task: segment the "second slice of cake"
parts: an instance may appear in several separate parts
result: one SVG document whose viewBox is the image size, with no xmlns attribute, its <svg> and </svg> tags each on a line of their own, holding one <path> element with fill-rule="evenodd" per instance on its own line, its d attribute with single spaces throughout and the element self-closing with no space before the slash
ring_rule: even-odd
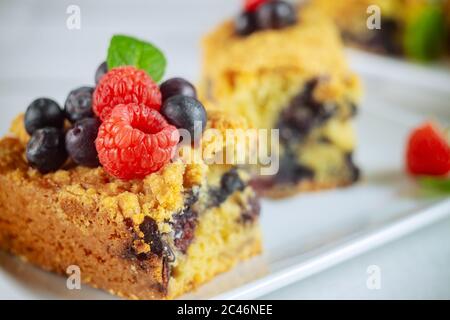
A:
<svg viewBox="0 0 450 320">
<path fill-rule="evenodd" d="M 296 9 L 281 1 L 271 1 L 254 10 L 243 13 L 236 21 L 226 21 L 205 37 L 203 45 L 203 59 L 202 98 L 210 103 L 232 112 L 243 115 L 258 129 L 279 129 L 279 169 L 276 175 L 257 177 L 254 184 L 262 194 L 274 197 L 283 197 L 302 191 L 348 185 L 359 179 L 359 171 L 352 160 L 356 143 L 355 134 L 352 123 L 358 109 L 360 93 L 359 79 L 349 68 L 344 55 L 343 48 L 338 32 L 332 23 L 313 8 L 306 6 Z M 287 13 L 290 9 L 295 10 L 291 18 Z"/>
</svg>

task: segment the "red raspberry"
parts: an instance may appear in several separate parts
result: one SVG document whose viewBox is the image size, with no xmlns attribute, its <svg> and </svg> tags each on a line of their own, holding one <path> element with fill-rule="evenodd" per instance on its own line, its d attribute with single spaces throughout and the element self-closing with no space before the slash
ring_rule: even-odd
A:
<svg viewBox="0 0 450 320">
<path fill-rule="evenodd" d="M 103 121 L 108 118 L 112 110 L 116 105 L 133 103 L 138 104 L 144 104 L 154 109 L 159 110 L 161 106 L 161 93 L 157 84 L 149 77 L 145 71 L 137 69 L 131 66 L 125 66 L 112 69 L 102 77 L 93 94 L 93 109 L 96 114 Z"/>
<path fill-rule="evenodd" d="M 141 179 L 149 174 L 157 171 L 172 159 L 176 151 L 176 146 L 179 141 L 179 132 L 175 127 L 167 123 L 164 117 L 157 111 L 147 106 L 146 105 L 130 104 L 116 106 L 112 112 L 110 117 L 101 124 L 96 141 L 96 147 L 100 162 L 108 173 L 115 177 L 127 180 L 134 179 Z"/>
<path fill-rule="evenodd" d="M 251 12 L 255 11 L 262 5 L 271 0 L 245 0 L 245 5 L 244 3 L 245 11 L 247 12 Z"/>
<path fill-rule="evenodd" d="M 431 123 L 426 123 L 413 131 L 409 139 L 407 149 L 407 168 L 410 173 L 414 175 L 432 175 L 439 176 L 448 174 L 450 171 L 450 146 L 443 133 L 436 126 Z"/>
</svg>

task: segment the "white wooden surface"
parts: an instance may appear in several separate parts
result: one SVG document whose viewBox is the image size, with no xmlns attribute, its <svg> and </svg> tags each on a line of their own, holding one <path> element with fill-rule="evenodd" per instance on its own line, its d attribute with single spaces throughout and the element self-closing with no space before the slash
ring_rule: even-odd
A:
<svg viewBox="0 0 450 320">
<path fill-rule="evenodd" d="M 79 85 L 92 83 L 96 67 L 105 57 L 108 42 L 111 35 L 115 33 L 131 34 L 152 41 L 164 50 L 169 60 L 168 76 L 177 75 L 196 80 L 199 68 L 199 37 L 223 18 L 237 12 L 239 0 L 149 0 L 145 1 L 91 0 L 76 1 L 58 0 L 1 0 L 0 5 L 0 129 L 3 134 L 13 116 L 24 109 L 30 101 L 39 96 L 51 96 L 62 103 L 68 91 Z M 270 294 L 265 298 L 376 298 L 450 298 L 450 220 L 440 224 L 430 227 L 395 243 L 384 247 L 289 287 Z M 368 290 L 366 286 L 366 267 L 376 264 L 382 269 L 382 290 Z M 72 4 L 79 5 L 81 10 L 81 30 L 67 30 L 66 25 L 66 7 Z M 15 293 L 11 293 L 12 298 L 20 296 Z"/>
</svg>

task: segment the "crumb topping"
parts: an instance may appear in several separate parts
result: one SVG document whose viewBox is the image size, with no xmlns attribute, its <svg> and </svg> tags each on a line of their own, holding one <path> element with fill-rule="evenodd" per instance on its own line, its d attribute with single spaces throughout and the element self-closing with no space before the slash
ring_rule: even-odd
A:
<svg viewBox="0 0 450 320">
<path fill-rule="evenodd" d="M 269 30 L 258 32 L 246 37 L 239 37 L 235 35 L 233 21 L 228 21 L 222 24 L 205 38 L 203 44 L 206 62 L 214 64 L 214 72 L 218 74 L 239 72 L 246 73 L 253 73 L 267 68 L 276 69 L 294 68 L 304 74 L 313 76 L 319 74 L 327 73 L 332 69 L 338 74 L 347 73 L 348 68 L 338 32 L 331 22 L 327 19 L 317 10 L 309 6 L 300 8 L 300 18 L 296 25 L 280 30 Z M 264 54 L 258 54 L 261 48 L 264 48 Z M 271 66 L 266 66 L 269 60 Z"/>
<path fill-rule="evenodd" d="M 158 223 L 160 230 L 168 229 L 167 224 L 175 213 L 183 209 L 185 192 L 204 183 L 208 172 L 208 166 L 200 159 L 193 163 L 184 162 L 181 157 L 171 162 L 158 171 L 141 180 L 124 181 L 110 176 L 102 167 L 94 168 L 88 168 L 68 163 L 62 169 L 55 172 L 43 175 L 33 168 L 29 167 L 24 157 L 25 145 L 29 138 L 23 126 L 23 113 L 13 121 L 10 131 L 10 136 L 0 140 L 0 173 L 9 175 L 18 182 L 37 184 L 46 188 L 57 190 L 60 198 L 84 197 L 86 203 L 90 201 L 98 203 L 98 207 L 106 210 L 118 220 L 131 219 L 135 225 L 139 225 L 147 215 Z M 245 128 L 247 123 L 238 117 L 232 117 L 212 110 L 209 114 L 208 128 L 214 128 L 221 134 L 225 134 L 226 129 Z M 212 142 L 205 141 L 202 148 L 207 148 Z"/>
</svg>

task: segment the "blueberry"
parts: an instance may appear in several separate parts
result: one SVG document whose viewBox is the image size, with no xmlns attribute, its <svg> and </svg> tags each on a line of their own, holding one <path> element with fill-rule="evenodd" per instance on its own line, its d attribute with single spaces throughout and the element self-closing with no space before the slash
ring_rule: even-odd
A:
<svg viewBox="0 0 450 320">
<path fill-rule="evenodd" d="M 24 120 L 25 124 L 26 131 L 31 135 L 38 129 L 46 127 L 63 128 L 64 122 L 64 113 L 56 102 L 50 99 L 46 98 L 40 98 L 33 101 L 29 106 L 26 111 Z"/>
<path fill-rule="evenodd" d="M 184 253 L 186 253 L 195 236 L 195 232 L 198 222 L 198 212 L 194 210 L 189 206 L 180 213 L 173 216 L 173 220 L 172 224 L 174 232 L 174 243 L 177 248 Z"/>
<path fill-rule="evenodd" d="M 295 24 L 297 20 L 296 11 L 294 7 L 290 3 L 283 1 L 269 1 L 263 5 L 258 8 L 256 12 L 256 24 L 259 29 L 279 29 Z"/>
<path fill-rule="evenodd" d="M 229 195 L 230 195 L 236 191 L 242 191 L 245 189 L 245 185 L 243 181 L 241 179 L 236 169 L 232 169 L 223 175 L 221 179 L 221 188 Z"/>
<path fill-rule="evenodd" d="M 146 215 L 143 222 L 139 226 L 139 230 L 143 233 L 144 237 L 144 243 L 150 244 L 151 252 L 161 257 L 164 252 L 165 247 L 163 242 L 161 238 L 161 234 L 158 228 L 158 226 L 155 220 L 147 216 Z"/>
<path fill-rule="evenodd" d="M 252 196 L 254 197 L 250 197 L 247 203 L 247 208 L 244 209 L 241 213 L 241 217 L 240 221 L 245 224 L 248 223 L 252 223 L 256 221 L 260 215 L 261 209 L 261 207 L 259 199 L 257 196 Z"/>
<path fill-rule="evenodd" d="M 64 132 L 60 129 L 51 127 L 47 127 L 36 130 L 29 141 L 26 150 L 26 156 L 30 165 L 39 171 L 44 174 L 58 170 L 65 162 L 67 158 L 67 154 L 64 141 Z"/>
<path fill-rule="evenodd" d="M 306 180 L 310 180 L 314 178 L 315 172 L 310 168 L 299 163 L 297 159 L 294 152 L 288 148 L 280 158 L 279 170 L 276 175 L 271 179 L 277 184 L 296 184 L 301 181 Z"/>
<path fill-rule="evenodd" d="M 219 187 L 213 187 L 209 189 L 209 198 L 210 200 L 208 204 L 209 207 L 217 207 L 227 200 L 228 197 L 237 191 L 243 191 L 246 186 L 244 182 L 241 179 L 235 167 L 229 171 L 224 174 L 221 178 Z"/>
<path fill-rule="evenodd" d="M 65 140 L 67 152 L 75 163 L 89 167 L 95 167 L 99 166 L 98 154 L 95 145 L 95 140 L 97 136 L 100 123 L 96 118 L 85 118 L 75 123 L 72 129 L 67 132 Z"/>
<path fill-rule="evenodd" d="M 108 67 L 106 62 L 104 62 L 100 64 L 96 71 L 95 76 L 95 83 L 98 84 L 103 76 L 108 72 Z"/>
<path fill-rule="evenodd" d="M 191 138 L 191 142 L 196 141 L 201 137 L 201 134 L 204 130 L 206 125 L 207 117 L 205 109 L 201 103 L 195 98 L 179 95 L 170 98 L 164 102 L 160 112 L 164 115 L 168 122 L 178 128 L 187 130 L 189 133 Z"/>
<path fill-rule="evenodd" d="M 280 137 L 283 142 L 298 141 L 305 138 L 306 135 L 314 128 L 321 125 L 330 119 L 337 112 L 337 106 L 332 103 L 320 103 L 314 99 L 314 91 L 320 80 L 319 78 L 313 78 L 306 83 L 303 90 L 291 100 L 287 108 L 282 111 L 280 119 L 277 125 L 280 130 Z"/>
<path fill-rule="evenodd" d="M 236 18 L 235 23 L 235 31 L 238 35 L 242 36 L 246 36 L 256 31 L 257 29 L 256 25 L 255 16 L 253 12 L 243 12 Z"/>
<path fill-rule="evenodd" d="M 92 96 L 95 88 L 89 87 L 80 87 L 70 92 L 67 98 L 64 106 L 66 117 L 73 123 L 84 118 L 94 117 L 94 114 L 92 108 Z"/>
<path fill-rule="evenodd" d="M 171 97 L 177 95 L 181 95 L 196 98 L 197 96 L 195 87 L 189 82 L 187 80 L 180 78 L 173 78 L 168 80 L 161 84 L 160 88 L 162 96 L 162 100 L 164 101 Z"/>
</svg>

